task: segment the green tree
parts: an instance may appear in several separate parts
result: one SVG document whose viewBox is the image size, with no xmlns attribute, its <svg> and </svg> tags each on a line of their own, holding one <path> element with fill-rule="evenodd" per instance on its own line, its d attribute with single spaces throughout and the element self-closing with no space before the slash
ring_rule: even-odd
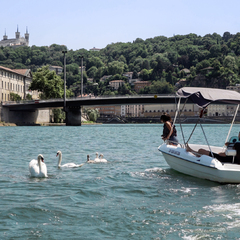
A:
<svg viewBox="0 0 240 240">
<path fill-rule="evenodd" d="M 116 61 L 112 61 L 114 62 L 110 62 L 108 65 L 108 72 L 110 75 L 121 74 L 123 73 L 124 69 L 124 63 L 122 62 Z"/>
<path fill-rule="evenodd" d="M 44 66 L 44 67 L 38 69 L 36 73 L 33 73 L 32 83 L 31 84 L 29 88 L 31 90 L 38 90 L 40 93 L 41 91 L 40 98 L 43 99 L 58 98 L 62 98 L 64 94 L 64 83 L 60 76 L 56 75 L 55 71 L 50 71 L 48 66 Z M 73 93 L 69 90 L 66 91 L 66 96 L 70 97 Z"/>
<path fill-rule="evenodd" d="M 53 109 L 52 111 L 53 113 L 54 123 L 60 123 L 64 122 L 64 121 L 66 118 L 66 113 L 62 110 L 64 109 Z"/>
<path fill-rule="evenodd" d="M 238 69 L 237 63 L 234 57 L 230 56 L 226 56 L 223 62 L 223 66 L 234 72 L 236 72 Z"/>
<path fill-rule="evenodd" d="M 151 71 L 146 70 L 148 69 L 144 69 L 140 72 L 139 77 L 143 79 L 141 80 L 147 81 L 145 80 L 149 80 L 149 76 L 151 75 Z"/>
<path fill-rule="evenodd" d="M 97 73 L 98 70 L 96 66 L 93 66 L 87 70 L 87 76 L 91 78 L 94 78 Z"/>
<path fill-rule="evenodd" d="M 32 100 L 32 95 L 30 95 L 29 92 L 26 96 L 27 101 L 28 100 Z"/>
<path fill-rule="evenodd" d="M 21 96 L 17 94 L 13 93 L 10 93 L 10 100 L 13 101 L 20 101 L 21 100 Z"/>
<path fill-rule="evenodd" d="M 98 57 L 92 57 L 87 60 L 87 65 L 86 70 L 87 70 L 93 66 L 97 67 L 95 68 L 103 67 L 104 65 L 104 64 L 100 58 Z"/>
<path fill-rule="evenodd" d="M 100 115 L 98 109 L 85 109 L 85 111 L 86 111 L 90 121 L 96 122 L 97 119 Z"/>
</svg>

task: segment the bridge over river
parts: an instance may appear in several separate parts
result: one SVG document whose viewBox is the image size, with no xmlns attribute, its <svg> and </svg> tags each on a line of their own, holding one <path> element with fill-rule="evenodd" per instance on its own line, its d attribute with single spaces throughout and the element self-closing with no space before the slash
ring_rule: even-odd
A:
<svg viewBox="0 0 240 240">
<path fill-rule="evenodd" d="M 5 122 L 29 122 L 28 118 L 32 122 L 36 122 L 37 117 L 40 109 L 64 108 L 66 115 L 66 125 L 81 125 L 81 106 L 91 106 L 114 105 L 123 105 L 162 104 L 169 104 L 175 103 L 179 99 L 174 95 L 136 95 L 132 96 L 103 96 L 95 97 L 69 98 L 65 100 L 63 99 L 37 100 L 13 102 L 2 102 L 2 110 L 1 114 L 2 118 Z"/>
</svg>

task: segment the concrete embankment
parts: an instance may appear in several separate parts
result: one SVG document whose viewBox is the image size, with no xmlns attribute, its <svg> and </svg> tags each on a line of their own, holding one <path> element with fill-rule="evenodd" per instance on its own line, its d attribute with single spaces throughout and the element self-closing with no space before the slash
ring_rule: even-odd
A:
<svg viewBox="0 0 240 240">
<path fill-rule="evenodd" d="M 97 122 L 101 123 L 110 124 L 110 123 L 114 124 L 119 123 L 119 124 L 130 123 L 160 123 L 160 117 L 127 117 L 123 118 L 121 117 L 116 116 L 112 117 L 102 117 L 97 119 Z M 177 119 L 176 123 L 191 124 L 198 122 L 198 121 L 202 123 L 209 124 L 228 124 L 232 122 L 233 117 L 231 116 L 208 117 L 207 117 L 205 116 L 199 120 L 199 118 L 197 117 L 182 117 Z M 240 116 L 236 116 L 235 123 L 240 123 Z"/>
</svg>

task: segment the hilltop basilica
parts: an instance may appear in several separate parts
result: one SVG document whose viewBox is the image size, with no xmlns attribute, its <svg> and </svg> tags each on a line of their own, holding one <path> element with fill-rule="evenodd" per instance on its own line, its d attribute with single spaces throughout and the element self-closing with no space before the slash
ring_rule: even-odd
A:
<svg viewBox="0 0 240 240">
<path fill-rule="evenodd" d="M 19 30 L 18 32 L 18 26 L 17 28 L 17 32 L 15 32 L 15 38 L 9 39 L 8 38 L 7 34 L 6 36 L 6 32 L 5 30 L 5 35 L 4 35 L 2 40 L 0 42 L 0 48 L 1 46 L 5 47 L 8 46 L 15 47 L 24 46 L 28 46 L 29 44 L 29 34 L 27 28 L 26 30 L 25 37 L 21 37 L 20 34 Z"/>
</svg>

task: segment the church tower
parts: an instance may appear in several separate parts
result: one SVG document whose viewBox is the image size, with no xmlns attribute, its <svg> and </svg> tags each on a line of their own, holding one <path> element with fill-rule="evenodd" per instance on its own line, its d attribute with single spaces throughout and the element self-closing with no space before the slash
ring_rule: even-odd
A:
<svg viewBox="0 0 240 240">
<path fill-rule="evenodd" d="M 20 37 L 20 32 L 18 30 L 18 25 L 17 28 L 17 32 L 15 32 L 16 39 L 19 39 Z"/>
<path fill-rule="evenodd" d="M 27 27 L 26 29 L 25 38 L 27 43 L 27 47 L 29 43 L 29 35 Z"/>
<path fill-rule="evenodd" d="M 5 35 L 3 36 L 3 40 L 7 40 L 8 36 L 6 34 L 6 28 L 5 30 Z"/>
</svg>

